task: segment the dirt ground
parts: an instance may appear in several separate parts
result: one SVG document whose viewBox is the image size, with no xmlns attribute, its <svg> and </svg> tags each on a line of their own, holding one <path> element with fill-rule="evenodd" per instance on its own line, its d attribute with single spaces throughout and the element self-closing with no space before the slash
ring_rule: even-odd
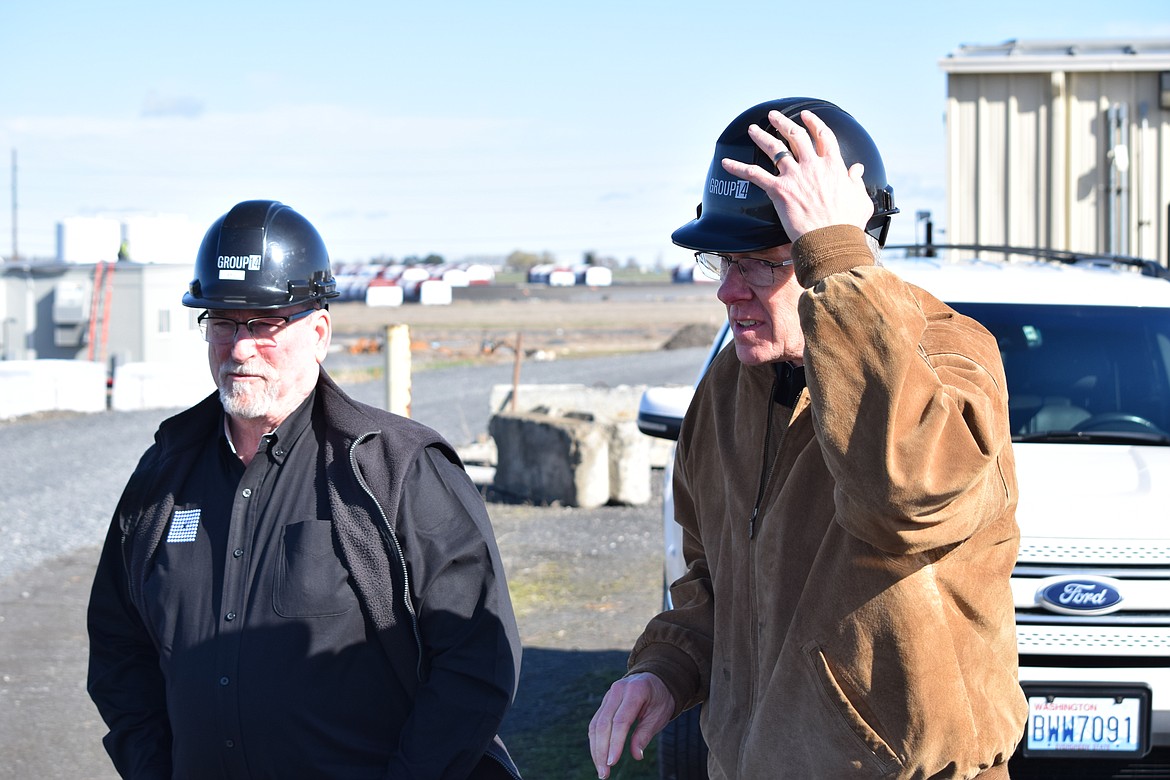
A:
<svg viewBox="0 0 1170 780">
<path fill-rule="evenodd" d="M 380 351 L 388 325 L 409 325 L 413 360 L 425 365 L 428 361 L 478 360 L 511 360 L 517 345 L 528 356 L 543 350 L 561 355 L 648 351 L 667 347 L 705 346 L 726 313 L 709 285 L 634 285 L 622 288 L 597 288 L 570 292 L 520 287 L 501 289 L 491 298 L 457 299 L 450 305 L 432 307 L 409 303 L 398 307 L 368 307 L 361 303 L 332 304 L 335 341 L 351 353 Z"/>
</svg>

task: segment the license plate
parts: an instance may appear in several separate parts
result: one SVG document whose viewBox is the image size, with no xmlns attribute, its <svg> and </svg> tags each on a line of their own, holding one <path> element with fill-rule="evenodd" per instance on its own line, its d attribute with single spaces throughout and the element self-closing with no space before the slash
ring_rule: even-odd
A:
<svg viewBox="0 0 1170 780">
<path fill-rule="evenodd" d="M 1024 684 L 1024 689 L 1028 699 L 1029 715 L 1022 753 L 1026 757 L 1124 758 L 1145 756 L 1149 748 L 1150 690 L 1141 686 L 1044 686 Z"/>
</svg>

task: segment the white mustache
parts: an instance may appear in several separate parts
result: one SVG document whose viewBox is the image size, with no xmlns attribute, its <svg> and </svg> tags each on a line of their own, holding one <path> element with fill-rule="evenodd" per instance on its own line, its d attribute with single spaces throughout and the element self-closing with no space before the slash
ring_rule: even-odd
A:
<svg viewBox="0 0 1170 780">
<path fill-rule="evenodd" d="M 230 380 L 232 374 L 238 374 L 257 377 L 267 380 L 273 380 L 277 379 L 276 372 L 269 367 L 260 362 L 246 363 L 227 362 L 219 367 L 218 376 L 221 385 Z"/>
</svg>

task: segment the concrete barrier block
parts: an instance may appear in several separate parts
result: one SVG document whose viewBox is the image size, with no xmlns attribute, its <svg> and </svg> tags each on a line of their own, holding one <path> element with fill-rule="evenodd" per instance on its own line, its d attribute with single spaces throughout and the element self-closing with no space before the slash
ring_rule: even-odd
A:
<svg viewBox="0 0 1170 780">
<path fill-rule="evenodd" d="M 650 467 L 660 469 L 664 468 L 673 461 L 675 450 L 675 442 L 671 440 L 652 437 L 642 434 L 648 440 L 649 452 L 649 461 Z"/>
<path fill-rule="evenodd" d="M 651 485 L 650 438 L 639 430 L 635 421 L 618 421 L 606 426 L 609 432 L 609 482 L 610 502 L 638 506 L 648 503 L 652 497 Z"/>
<path fill-rule="evenodd" d="M 494 485 L 500 491 L 539 503 L 558 502 L 568 506 L 591 508 L 604 505 L 609 501 L 609 434 L 605 428 L 584 420 L 533 413 L 495 414 L 489 422 L 489 431 L 496 445 L 497 457 Z"/>
<path fill-rule="evenodd" d="M 216 388 L 207 365 L 204 361 L 185 363 L 126 363 L 116 367 L 111 404 L 116 411 L 180 407 L 188 407 L 200 401 Z"/>
<path fill-rule="evenodd" d="M 609 501 L 640 506 L 651 499 L 651 469 L 664 467 L 673 456 L 673 442 L 650 437 L 637 430 L 636 419 L 638 407 L 646 385 L 623 385 L 615 387 L 594 387 L 578 384 L 522 384 L 514 388 L 510 385 L 493 385 L 489 401 L 493 414 L 539 413 L 552 417 L 571 417 L 589 421 L 604 429 L 609 439 Z M 512 410 L 513 394 L 516 399 L 516 410 Z M 501 452 L 498 459 L 503 460 L 505 453 Z"/>
<path fill-rule="evenodd" d="M 89 413 L 105 411 L 107 407 L 107 373 L 104 364 L 86 361 L 47 359 L 0 362 L 0 418 L 9 419 L 24 415 L 50 411 L 69 411 Z"/>
<path fill-rule="evenodd" d="M 600 422 L 606 422 L 636 419 L 638 408 L 645 385 L 622 385 L 615 387 L 592 387 L 580 384 L 519 384 L 516 389 L 516 412 L 531 411 L 543 408 L 566 413 L 587 413 Z M 512 412 L 513 386 L 506 384 L 493 385 L 489 399 L 490 412 Z"/>
</svg>

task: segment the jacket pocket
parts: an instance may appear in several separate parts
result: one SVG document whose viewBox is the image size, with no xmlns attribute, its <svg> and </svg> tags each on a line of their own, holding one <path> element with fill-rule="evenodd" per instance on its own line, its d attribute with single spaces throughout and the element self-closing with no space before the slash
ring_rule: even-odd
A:
<svg viewBox="0 0 1170 780">
<path fill-rule="evenodd" d="M 278 615 L 288 618 L 323 617 L 343 614 L 355 607 L 355 597 L 348 583 L 348 573 L 334 551 L 332 540 L 331 522 L 318 520 L 291 524 L 283 527 L 279 558 L 274 572 L 273 607 Z"/>
<path fill-rule="evenodd" d="M 902 762 L 888 744 L 859 713 L 851 698 L 859 695 L 840 683 L 823 651 L 814 641 L 803 646 L 803 652 L 816 681 L 819 697 L 828 710 L 826 720 L 834 726 L 835 736 L 825 735 L 829 742 L 843 750 L 846 758 L 861 765 L 870 765 L 883 776 L 894 773 L 902 766 Z"/>
</svg>

